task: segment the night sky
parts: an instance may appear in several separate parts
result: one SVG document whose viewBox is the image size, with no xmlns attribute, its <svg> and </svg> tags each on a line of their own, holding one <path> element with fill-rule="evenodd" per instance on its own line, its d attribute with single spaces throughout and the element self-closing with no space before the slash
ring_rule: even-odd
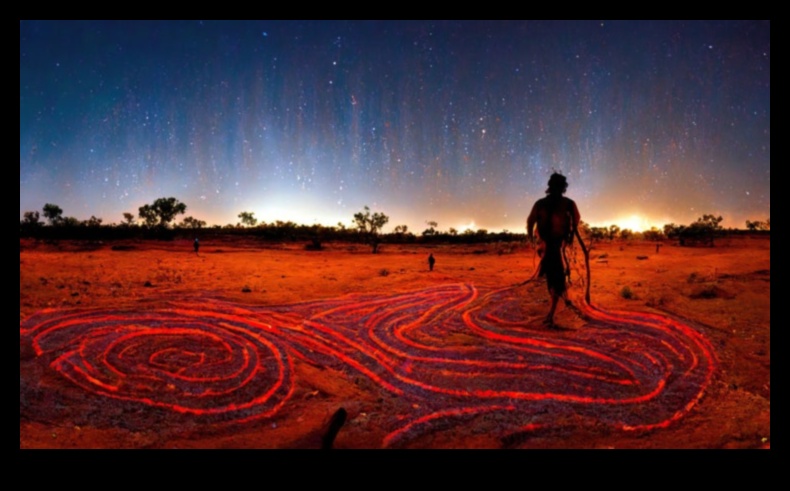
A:
<svg viewBox="0 0 790 491">
<path fill-rule="evenodd" d="M 543 196 L 552 169 L 569 177 L 568 196 L 577 201 L 583 220 L 595 225 L 617 224 L 637 229 L 671 222 L 687 224 L 708 213 L 724 216 L 723 226 L 744 228 L 746 221 L 770 217 L 770 23 L 766 21 L 695 22 L 251 21 L 20 21 L 20 214 L 53 202 L 80 221 L 94 215 L 111 224 L 157 198 L 172 196 L 187 204 L 187 215 L 215 224 L 237 223 L 239 211 L 252 211 L 259 220 L 347 226 L 365 204 L 390 216 L 385 232 L 402 223 L 417 235 L 435 220 L 440 230 L 474 228 L 523 232 L 531 203 Z"/>
</svg>

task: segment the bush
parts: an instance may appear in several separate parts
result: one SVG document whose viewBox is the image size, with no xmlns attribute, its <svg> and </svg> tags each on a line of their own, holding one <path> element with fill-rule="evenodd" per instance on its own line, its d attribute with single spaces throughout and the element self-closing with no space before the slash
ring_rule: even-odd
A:
<svg viewBox="0 0 790 491">
<path fill-rule="evenodd" d="M 621 290 L 620 294 L 622 298 L 627 299 L 633 299 L 634 295 L 632 291 L 629 286 L 624 286 Z"/>
</svg>

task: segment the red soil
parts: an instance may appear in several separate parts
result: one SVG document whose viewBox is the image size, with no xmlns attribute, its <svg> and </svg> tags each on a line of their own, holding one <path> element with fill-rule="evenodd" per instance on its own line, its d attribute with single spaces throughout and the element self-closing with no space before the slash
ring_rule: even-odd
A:
<svg viewBox="0 0 790 491">
<path fill-rule="evenodd" d="M 540 325 L 549 305 L 545 285 L 538 280 L 510 289 L 531 276 L 537 262 L 531 249 L 494 244 L 471 246 L 384 245 L 376 256 L 360 245 L 329 243 L 323 251 L 305 251 L 301 244 L 204 241 L 197 256 L 190 242 L 124 242 L 130 250 L 68 242 L 52 245 L 20 240 L 20 448 L 319 448 L 324 427 L 335 410 L 344 407 L 349 414 L 334 443 L 335 448 L 770 448 L 770 239 L 745 237 L 719 240 L 714 248 L 693 248 L 638 242 L 596 244 L 591 252 L 592 304 L 605 310 L 647 313 L 677 324 L 638 326 L 649 315 L 627 320 L 625 313 L 607 321 L 594 311 L 559 307 L 554 332 Z M 84 374 L 106 362 L 138 375 L 109 373 L 105 386 Z M 581 253 L 577 250 L 571 297 L 581 307 Z M 177 377 L 184 385 L 150 378 L 147 363 Z M 236 381 L 218 366 L 235 356 L 256 358 L 258 365 L 233 359 Z M 154 347 L 132 341 L 155 333 Z M 436 256 L 436 270 L 428 272 L 427 254 Z"/>
</svg>

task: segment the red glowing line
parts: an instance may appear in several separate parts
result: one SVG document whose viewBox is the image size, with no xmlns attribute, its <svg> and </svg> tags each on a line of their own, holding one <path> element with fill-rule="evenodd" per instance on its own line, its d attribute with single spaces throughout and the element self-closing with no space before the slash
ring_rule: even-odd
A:
<svg viewBox="0 0 790 491">
<path fill-rule="evenodd" d="M 440 411 L 426 415 L 410 422 L 404 426 L 397 430 L 392 432 L 385 437 L 382 444 L 385 448 L 390 446 L 395 440 L 399 439 L 402 435 L 418 426 L 423 425 L 435 420 L 450 417 L 458 417 L 473 414 L 478 414 L 500 410 L 511 411 L 517 409 L 513 406 L 485 406 L 481 407 L 469 407 L 458 409 L 452 409 Z"/>
<path fill-rule="evenodd" d="M 614 426 L 629 431 L 666 427 L 689 413 L 700 400 L 715 371 L 715 354 L 707 338 L 685 323 L 655 313 L 607 312 L 583 302 L 578 306 L 591 323 L 580 331 L 550 338 L 525 322 L 508 320 L 508 303 L 515 300 L 512 289 L 498 289 L 481 296 L 478 289 L 469 285 L 452 285 L 387 296 L 356 296 L 270 308 L 246 308 L 210 299 L 201 303 L 182 301 L 168 304 L 175 307 L 148 312 L 87 310 L 63 312 L 47 308 L 20 325 L 20 338 L 29 339 L 37 355 L 54 354 L 51 366 L 82 389 L 113 399 L 133 401 L 193 416 L 222 416 L 219 421 L 238 422 L 268 417 L 277 413 L 294 392 L 293 358 L 354 369 L 385 390 L 439 408 L 428 415 L 414 416 L 385 438 L 385 446 L 438 420 L 497 410 L 533 412 L 536 401 L 554 401 L 591 414 Z M 473 342 L 443 344 L 442 334 L 462 334 Z M 638 406 L 652 403 L 639 411 L 605 411 L 606 406 Z M 480 406 L 485 401 L 502 404 L 507 400 L 509 405 Z M 681 387 L 681 392 L 667 390 L 667 385 Z"/>
</svg>

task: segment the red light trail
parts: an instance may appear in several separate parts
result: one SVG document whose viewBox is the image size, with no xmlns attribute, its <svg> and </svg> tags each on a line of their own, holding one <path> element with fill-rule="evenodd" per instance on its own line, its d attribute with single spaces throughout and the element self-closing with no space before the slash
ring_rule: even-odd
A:
<svg viewBox="0 0 790 491">
<path fill-rule="evenodd" d="M 582 329 L 550 332 L 525 318 L 519 303 L 525 292 L 520 288 L 479 289 L 469 284 L 456 284 L 397 294 L 362 295 L 273 307 L 244 306 L 209 298 L 170 301 L 156 308 L 119 310 L 44 310 L 23 321 L 20 327 L 21 343 L 31 346 L 36 356 L 21 357 L 21 364 L 34 364 L 39 370 L 21 370 L 21 412 L 46 421 L 75 416 L 45 392 L 57 390 L 28 374 L 47 374 L 50 368 L 84 391 L 83 397 L 96 405 L 89 418 L 96 425 L 195 425 L 234 424 L 269 418 L 284 411 L 295 388 L 294 357 L 370 380 L 382 390 L 397 396 L 402 407 L 383 423 L 388 432 L 381 446 L 405 446 L 413 438 L 476 418 L 490 417 L 497 420 L 494 430 L 503 438 L 550 426 L 565 415 L 627 431 L 650 430 L 667 426 L 693 410 L 711 381 L 717 365 L 713 349 L 705 337 L 686 322 L 653 313 L 612 312 L 577 302 L 588 321 Z M 128 415 L 147 414 L 138 420 Z"/>
</svg>

